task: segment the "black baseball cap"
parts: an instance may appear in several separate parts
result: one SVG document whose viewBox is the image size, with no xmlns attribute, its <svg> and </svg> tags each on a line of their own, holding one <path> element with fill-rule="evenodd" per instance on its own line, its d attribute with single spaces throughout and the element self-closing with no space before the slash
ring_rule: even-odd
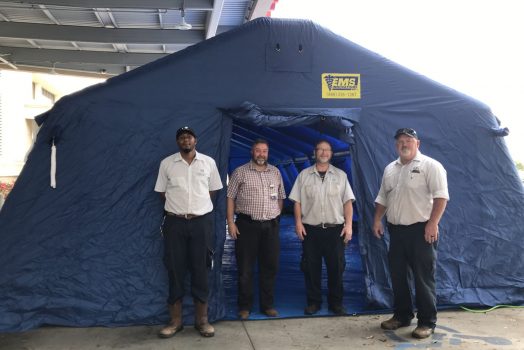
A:
<svg viewBox="0 0 524 350">
<path fill-rule="evenodd" d="M 416 131 L 414 129 L 410 128 L 401 128 L 396 131 L 394 138 L 397 139 L 401 135 L 406 135 L 410 137 L 414 138 L 418 140 L 418 136 Z"/>
<path fill-rule="evenodd" d="M 187 126 L 185 126 L 180 128 L 179 128 L 176 133 L 176 139 L 178 139 L 181 135 L 186 133 L 191 135 L 196 138 L 196 134 L 195 134 L 194 130 Z"/>
</svg>

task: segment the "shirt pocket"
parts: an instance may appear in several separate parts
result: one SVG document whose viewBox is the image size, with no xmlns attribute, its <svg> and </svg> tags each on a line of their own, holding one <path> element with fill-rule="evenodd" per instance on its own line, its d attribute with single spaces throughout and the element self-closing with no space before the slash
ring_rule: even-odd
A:
<svg viewBox="0 0 524 350">
<path fill-rule="evenodd" d="M 169 186 L 172 188 L 176 189 L 180 189 L 187 188 L 187 182 L 185 178 L 183 177 L 170 177 L 168 180 Z"/>
<path fill-rule="evenodd" d="M 191 179 L 192 183 L 193 184 L 192 189 L 196 195 L 201 196 L 208 196 L 209 194 L 210 171 L 206 168 L 200 168 L 198 171 L 194 172 L 194 179 Z"/>
<path fill-rule="evenodd" d="M 410 172 L 409 177 L 406 182 L 407 182 L 407 187 L 413 189 L 418 189 L 424 187 L 426 187 L 426 180 L 424 174 L 421 172 Z"/>
<path fill-rule="evenodd" d="M 316 187 L 313 185 L 306 185 L 304 189 L 304 190 L 306 197 L 310 199 L 315 198 L 316 192 Z"/>
<path fill-rule="evenodd" d="M 341 187 L 339 182 L 337 181 L 331 181 L 329 184 L 328 191 L 328 195 L 331 196 L 337 196 L 341 194 Z"/>
<path fill-rule="evenodd" d="M 210 175 L 210 170 L 205 168 L 200 168 L 199 170 L 195 172 L 196 179 L 200 182 L 202 182 L 209 183 Z"/>
</svg>

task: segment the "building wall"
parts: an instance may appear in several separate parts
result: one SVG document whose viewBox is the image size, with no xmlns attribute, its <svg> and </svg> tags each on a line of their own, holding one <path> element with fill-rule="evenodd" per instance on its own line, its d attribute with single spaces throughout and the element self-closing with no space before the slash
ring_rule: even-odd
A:
<svg viewBox="0 0 524 350">
<path fill-rule="evenodd" d="M 96 83 L 102 82 L 102 79 L 77 78 L 78 77 L 52 75 L 11 70 L 0 70 L 0 181 L 12 181 L 17 177 L 25 163 L 26 156 L 32 145 L 38 131 L 34 118 L 50 109 L 61 97 Z"/>
<path fill-rule="evenodd" d="M 0 108 L 1 137 L 0 142 L 0 176 L 14 176 L 18 175 L 24 163 L 25 155 L 31 144 L 27 118 L 31 122 L 31 112 L 38 113 L 26 107 L 30 105 L 32 101 L 32 74 L 21 72 L 2 70 L 0 73 L 0 99 L 1 103 Z"/>
</svg>

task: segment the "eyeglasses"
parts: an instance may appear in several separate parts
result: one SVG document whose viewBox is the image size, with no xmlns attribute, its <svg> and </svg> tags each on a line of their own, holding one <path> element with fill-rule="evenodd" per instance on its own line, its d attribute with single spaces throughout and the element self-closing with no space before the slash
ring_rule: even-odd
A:
<svg viewBox="0 0 524 350">
<path fill-rule="evenodd" d="M 322 151 L 329 152 L 333 151 L 331 149 L 323 148 L 316 148 L 315 151 Z"/>
</svg>

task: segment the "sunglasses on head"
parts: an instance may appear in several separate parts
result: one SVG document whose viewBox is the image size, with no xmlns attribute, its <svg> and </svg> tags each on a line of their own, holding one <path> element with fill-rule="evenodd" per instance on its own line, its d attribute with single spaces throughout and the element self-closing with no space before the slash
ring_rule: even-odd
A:
<svg viewBox="0 0 524 350">
<path fill-rule="evenodd" d="M 415 138 L 418 139 L 418 137 L 417 133 L 414 129 L 410 128 L 400 128 L 402 129 L 398 129 L 395 134 L 395 139 L 404 134 Z"/>
</svg>

